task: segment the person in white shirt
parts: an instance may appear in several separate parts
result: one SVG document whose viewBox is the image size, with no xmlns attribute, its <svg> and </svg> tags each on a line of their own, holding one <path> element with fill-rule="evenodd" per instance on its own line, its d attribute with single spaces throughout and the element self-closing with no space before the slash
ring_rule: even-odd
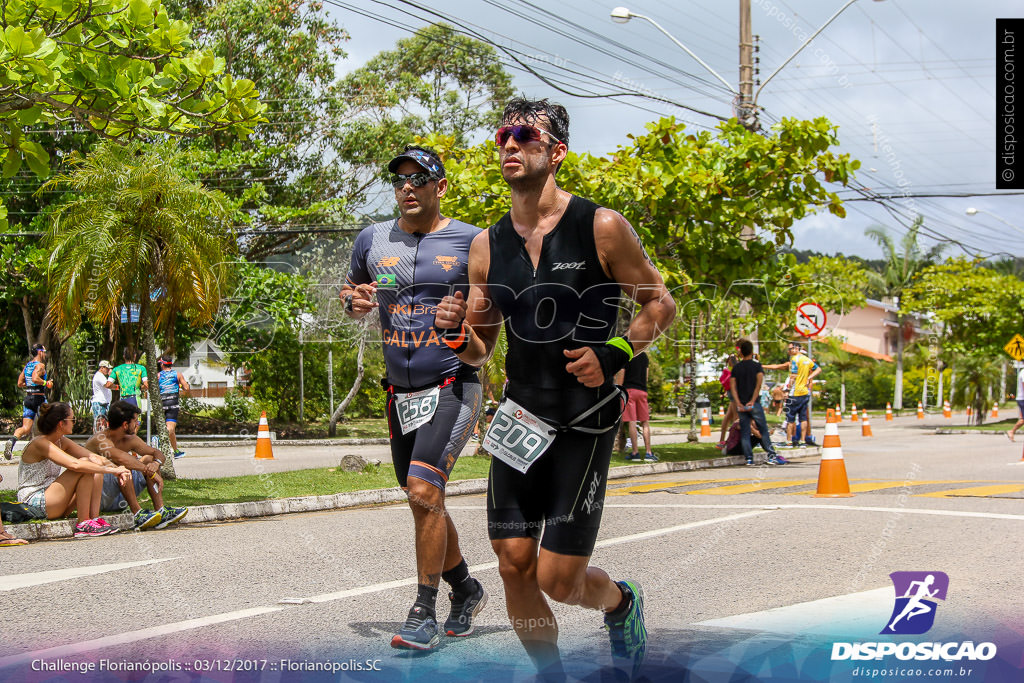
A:
<svg viewBox="0 0 1024 683">
<path fill-rule="evenodd" d="M 1024 364 L 1018 364 L 1018 369 L 1016 381 L 1016 400 L 1019 411 L 1019 418 L 1011 430 L 1007 430 L 1007 435 L 1011 442 L 1015 440 L 1015 434 L 1017 430 L 1024 426 Z"/>
<path fill-rule="evenodd" d="M 111 364 L 106 360 L 101 360 L 97 371 L 92 378 L 92 399 L 91 408 L 94 419 L 94 434 L 108 427 L 106 417 L 112 397 L 111 387 L 112 381 L 108 379 L 111 371 Z"/>
</svg>

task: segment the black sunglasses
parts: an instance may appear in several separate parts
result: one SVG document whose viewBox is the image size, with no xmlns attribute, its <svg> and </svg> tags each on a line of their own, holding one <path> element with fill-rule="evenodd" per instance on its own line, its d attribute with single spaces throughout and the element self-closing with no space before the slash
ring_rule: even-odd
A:
<svg viewBox="0 0 1024 683">
<path fill-rule="evenodd" d="M 418 172 L 411 174 L 391 174 L 390 180 L 393 187 L 398 188 L 404 187 L 406 182 L 410 182 L 414 188 L 419 188 L 424 186 L 429 182 L 434 180 L 432 174 L 425 172 Z"/>
</svg>

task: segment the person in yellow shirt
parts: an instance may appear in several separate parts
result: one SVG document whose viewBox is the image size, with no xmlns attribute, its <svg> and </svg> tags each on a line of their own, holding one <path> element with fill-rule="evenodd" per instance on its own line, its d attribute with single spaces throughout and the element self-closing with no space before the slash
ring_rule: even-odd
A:
<svg viewBox="0 0 1024 683">
<path fill-rule="evenodd" d="M 809 445 L 816 445 L 810 432 L 809 411 L 810 395 L 813 379 L 820 374 L 821 370 L 817 363 L 804 354 L 800 342 L 789 342 L 788 351 L 791 358 L 789 384 L 791 388 L 790 400 L 787 406 L 787 437 L 793 447 L 799 446 L 799 442 L 796 436 L 796 426 L 797 420 L 801 421 L 801 429 L 805 443 Z"/>
</svg>

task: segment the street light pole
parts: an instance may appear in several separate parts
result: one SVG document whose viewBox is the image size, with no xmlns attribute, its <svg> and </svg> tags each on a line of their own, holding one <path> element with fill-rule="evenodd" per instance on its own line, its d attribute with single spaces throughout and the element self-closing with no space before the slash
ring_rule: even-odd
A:
<svg viewBox="0 0 1024 683">
<path fill-rule="evenodd" d="M 653 19 L 647 16 L 633 13 L 628 9 L 620 6 L 613 9 L 610 15 L 613 20 L 618 23 L 626 23 L 634 18 L 646 20 L 653 25 L 666 36 L 695 60 L 716 78 L 732 93 L 738 95 L 736 89 L 687 47 L 676 38 Z"/>
<path fill-rule="evenodd" d="M 1024 233 L 1024 229 L 1021 228 L 1011 223 L 1000 216 L 989 211 L 972 207 L 968 207 L 965 212 L 967 216 L 974 216 L 979 213 L 983 213 L 995 218 L 1006 225 L 1018 232 Z"/>
<path fill-rule="evenodd" d="M 633 18 L 643 19 L 651 23 L 719 80 L 731 92 L 736 95 L 735 114 L 745 127 L 755 132 L 760 129 L 757 112 L 757 99 L 763 87 L 841 14 L 857 0 L 849 0 L 837 11 L 774 71 L 760 85 L 751 97 L 753 82 L 751 5 L 750 0 L 740 0 L 740 87 L 738 91 L 688 48 L 649 16 L 632 13 L 628 8 L 620 6 L 613 9 L 610 16 L 616 23 L 626 23 Z M 873 0 L 878 3 L 884 0 Z"/>
</svg>

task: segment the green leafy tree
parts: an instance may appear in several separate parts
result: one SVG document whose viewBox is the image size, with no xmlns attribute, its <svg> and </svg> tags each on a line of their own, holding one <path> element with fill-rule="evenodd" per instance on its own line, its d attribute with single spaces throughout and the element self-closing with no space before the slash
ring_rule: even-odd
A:
<svg viewBox="0 0 1024 683">
<path fill-rule="evenodd" d="M 868 228 L 864 233 L 877 242 L 883 251 L 884 265 L 881 272 L 868 272 L 868 282 L 871 289 L 883 299 L 899 302 L 900 310 L 898 317 L 899 328 L 896 334 L 896 372 L 894 389 L 893 408 L 898 411 L 903 408 L 903 358 L 906 340 L 903 331 L 905 326 L 911 324 L 911 317 L 905 310 L 901 301 L 904 291 L 909 287 L 920 272 L 938 259 L 945 246 L 939 242 L 925 251 L 919 243 L 919 233 L 924 218 L 919 216 L 897 245 L 890 234 L 883 227 Z"/>
<path fill-rule="evenodd" d="M 367 187 L 338 160 L 347 107 L 336 83 L 336 61 L 345 56 L 343 45 L 349 35 L 325 13 L 322 3 L 310 0 L 165 0 L 171 14 L 190 23 L 196 43 L 224 60 L 227 70 L 258 83 L 268 121 L 245 140 L 218 133 L 188 142 L 204 184 L 222 191 L 232 200 L 236 222 L 250 225 L 259 233 L 248 236 L 240 246 L 253 259 L 293 250 L 309 242 L 308 234 L 299 234 L 302 227 L 346 223 L 352 211 L 350 204 L 359 203 Z"/>
<path fill-rule="evenodd" d="M 945 326 L 945 344 L 957 354 L 996 357 L 1003 353 L 1003 347 L 1020 329 L 1024 314 L 1024 282 L 1015 277 L 985 266 L 981 261 L 958 257 L 922 269 L 913 284 L 902 292 L 901 310 L 921 315 L 928 314 Z"/>
<path fill-rule="evenodd" d="M 983 405 L 981 387 L 988 371 L 991 378 L 1006 370 L 998 365 L 1007 359 L 1002 348 L 1013 336 L 1021 331 L 1021 322 L 1024 318 L 1024 282 L 1015 276 L 987 266 L 981 261 L 958 257 L 923 269 L 911 287 L 905 289 L 900 308 L 919 315 L 928 315 L 942 326 L 944 355 L 956 364 L 958 375 L 966 381 L 965 385 L 972 393 L 964 398 L 971 405 Z M 981 421 L 984 410 L 975 410 Z"/>
<path fill-rule="evenodd" d="M 75 164 L 74 171 L 54 177 L 46 186 L 68 187 L 71 198 L 55 210 L 45 244 L 51 249 L 48 272 L 51 295 L 49 310 L 57 330 L 69 335 L 80 325 L 83 314 L 102 325 L 112 327 L 123 309 L 138 305 L 148 376 L 155 379 L 149 383 L 149 400 L 164 453 L 171 453 L 157 382 L 155 327 L 166 327 L 178 312 L 198 325 L 210 324 L 219 308 L 224 269 L 231 237 L 225 198 L 182 175 L 174 166 L 179 160 L 171 145 L 105 144 Z M 173 458 L 166 458 L 164 473 L 173 478 Z"/>
<path fill-rule="evenodd" d="M 399 40 L 394 49 L 381 52 L 362 67 L 349 74 L 341 84 L 346 98 L 355 108 L 386 130 L 396 123 L 408 130 L 410 136 L 431 133 L 450 136 L 459 147 L 467 145 L 474 132 L 482 129 L 489 130 L 497 127 L 503 105 L 512 95 L 511 78 L 503 69 L 495 51 L 491 46 L 458 32 L 449 24 L 437 23 L 421 29 L 409 38 Z"/>
<path fill-rule="evenodd" d="M 132 0 L 126 4 L 99 0 L 87 4 L 49 0 L 7 0 L 0 16 L 0 65 L 0 114 L 6 144 L 0 150 L 4 177 L 13 176 L 24 162 L 40 177 L 48 176 L 50 159 L 43 146 L 31 139 L 30 126 L 72 123 L 107 137 L 122 137 L 140 129 L 175 134 L 193 134 L 218 128 L 246 134 L 260 121 L 263 109 L 252 81 L 235 79 L 224 70 L 224 60 L 193 49 L 187 23 L 171 20 L 159 0 Z"/>
</svg>

